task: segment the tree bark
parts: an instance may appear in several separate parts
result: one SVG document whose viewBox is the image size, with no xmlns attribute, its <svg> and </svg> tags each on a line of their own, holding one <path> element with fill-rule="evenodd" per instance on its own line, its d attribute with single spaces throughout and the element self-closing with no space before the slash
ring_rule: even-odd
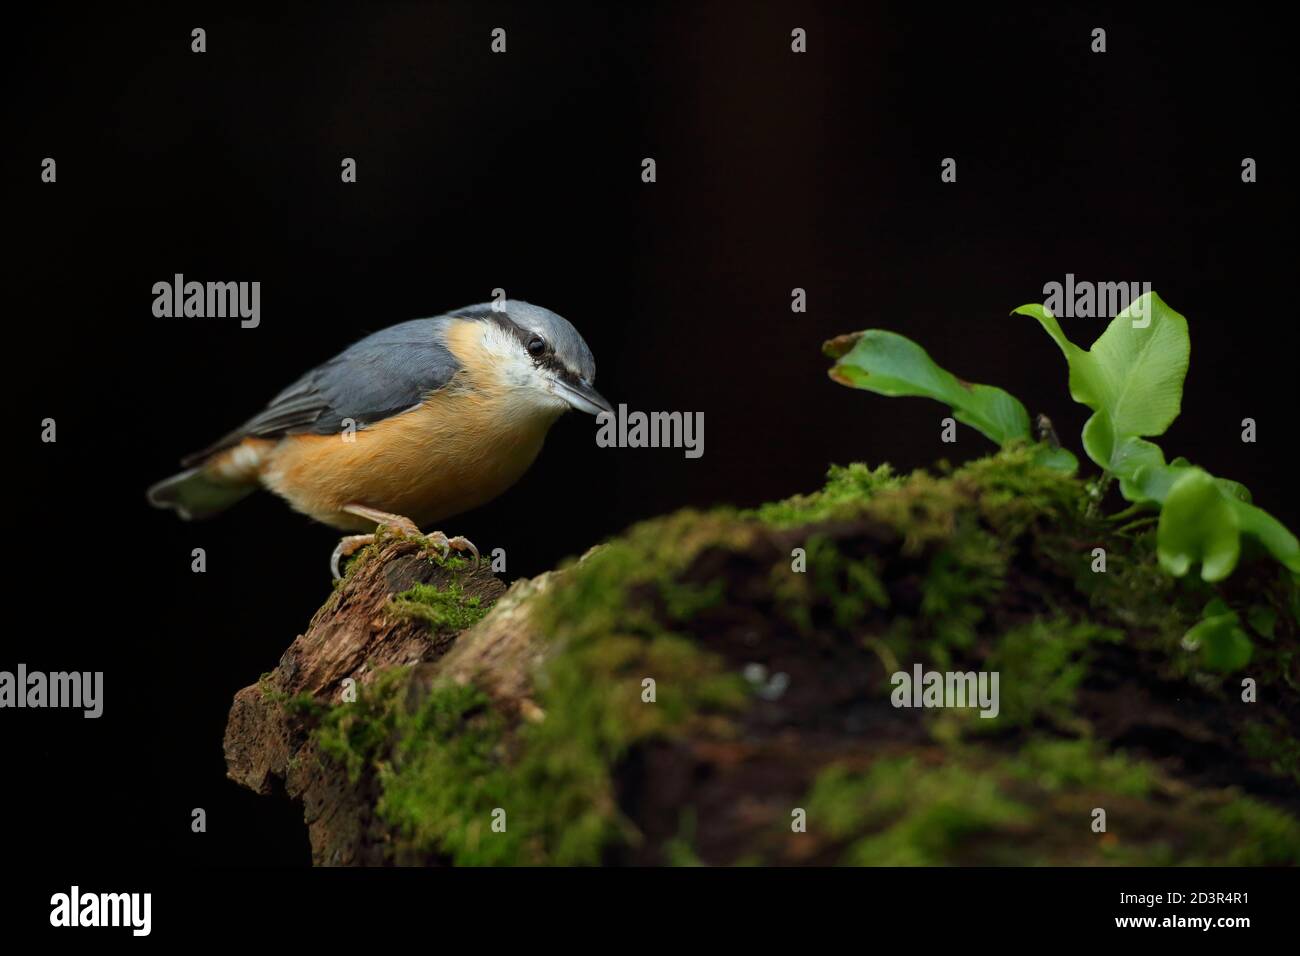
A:
<svg viewBox="0 0 1300 956">
<path fill-rule="evenodd" d="M 311 620 L 306 631 L 292 642 L 270 675 L 236 693 L 223 742 L 229 778 L 263 796 L 282 790 L 303 805 L 315 865 L 377 865 L 385 861 L 385 829 L 372 818 L 375 793 L 372 779 L 353 784 L 338 768 L 321 761 L 309 734 L 311 718 L 284 704 L 303 694 L 322 702 L 341 703 L 346 679 L 363 688 L 386 668 L 409 665 L 421 668 L 444 657 L 455 641 L 456 632 L 431 629 L 426 623 L 394 614 L 389 599 L 419 583 L 445 587 L 455 579 L 468 594 L 491 604 L 507 590 L 486 566 L 453 573 L 429 561 L 416 542 L 394 537 L 385 541 L 374 556 L 360 561 Z"/>
<path fill-rule="evenodd" d="M 316 865 L 496 861 L 437 817 L 424 837 L 380 811 L 385 786 L 414 758 L 384 747 L 356 775 L 322 752 L 314 732 L 322 707 L 339 707 L 347 677 L 364 689 L 381 673 L 406 666 L 404 707 L 413 712 L 440 685 L 473 686 L 486 697 L 463 721 L 472 727 L 488 713 L 503 739 L 471 762 L 473 783 L 520 766 L 530 752 L 544 755 L 513 784 L 512 826 L 536 826 L 504 862 L 697 863 L 1300 863 L 1300 761 L 1295 582 L 1266 561 L 1248 562 L 1219 589 L 1164 577 L 1154 566 L 1150 537 L 1120 534 L 1087 515 L 1081 481 L 1073 491 L 1079 507 L 1044 504 L 1042 517 L 1025 516 L 1032 494 L 994 495 L 981 487 L 993 471 L 936 480 L 923 475 L 871 493 L 861 513 L 788 524 L 732 515 L 672 516 L 604 546 L 574 565 L 505 587 L 485 568 L 450 571 L 428 560 L 415 542 L 392 538 L 360 560 L 269 675 L 236 694 L 224 740 L 229 777 L 262 795 L 282 790 L 302 803 Z M 950 715 L 896 706 L 890 678 L 918 661 L 943 669 L 956 670 L 1001 670 L 1004 719 L 947 723 Z M 1276 621 L 1254 636 L 1256 656 L 1246 672 L 1222 676 L 1200 670 L 1178 639 L 1216 593 L 1255 622 L 1266 606 Z M 418 583 L 455 587 L 493 609 L 474 625 L 457 632 L 398 614 L 391 598 Z M 608 761 L 608 790 L 591 789 L 543 822 L 538 807 L 573 778 L 574 747 L 589 725 L 598 738 L 581 753 Z M 580 591 L 613 565 L 635 578 L 609 613 L 557 611 L 547 601 Z M 713 711 L 699 692 L 709 674 L 743 678 L 750 692 L 744 707 Z M 598 854 L 572 849 L 569 819 L 588 807 L 612 824 Z M 1110 555 L 1110 571 L 1091 577 L 1088 564 L 1097 543 Z M 687 713 L 641 727 L 643 714 L 664 715 L 692 693 Z M 791 553 L 812 543 L 807 574 L 790 573 Z M 660 703 L 641 704 L 645 676 L 659 676 Z M 998 551 L 994 584 L 980 584 L 987 547 Z M 980 609 L 976 615 L 936 591 L 938 581 Z M 1258 700 L 1243 703 L 1242 680 L 1258 683 Z M 485 821 L 497 797 L 466 813 Z M 1108 635 L 1069 647 L 1095 626 Z M 559 720 L 558 738 L 533 732 Z M 1094 828 L 1097 808 L 1108 813 L 1108 828 Z M 539 788 L 521 799 L 520 780 Z M 580 675 L 557 691 L 563 672 Z M 465 784 L 449 775 L 433 786 Z"/>
</svg>

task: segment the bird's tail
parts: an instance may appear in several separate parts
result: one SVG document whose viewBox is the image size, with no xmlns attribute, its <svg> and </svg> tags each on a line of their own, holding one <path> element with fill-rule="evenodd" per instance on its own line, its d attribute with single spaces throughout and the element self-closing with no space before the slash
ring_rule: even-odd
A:
<svg viewBox="0 0 1300 956">
<path fill-rule="evenodd" d="M 194 520 L 206 518 L 222 512 L 256 490 L 257 483 L 234 483 L 216 480 L 200 466 L 179 473 L 150 487 L 147 492 L 148 501 L 155 507 L 175 510 L 184 520 Z"/>
</svg>

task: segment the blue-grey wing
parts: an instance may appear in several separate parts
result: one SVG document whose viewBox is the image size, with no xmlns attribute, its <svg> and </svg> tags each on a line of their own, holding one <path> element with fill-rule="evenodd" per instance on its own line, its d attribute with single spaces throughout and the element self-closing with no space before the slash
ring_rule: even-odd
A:
<svg viewBox="0 0 1300 956">
<path fill-rule="evenodd" d="M 182 460 L 187 467 L 251 437 L 272 438 L 301 433 L 332 434 L 340 432 L 348 418 L 360 428 L 417 406 L 429 393 L 448 384 L 461 366 L 445 344 L 445 326 L 454 320 L 448 316 L 407 321 L 372 334 L 306 374 L 273 398 L 264 410 L 214 444 Z"/>
</svg>

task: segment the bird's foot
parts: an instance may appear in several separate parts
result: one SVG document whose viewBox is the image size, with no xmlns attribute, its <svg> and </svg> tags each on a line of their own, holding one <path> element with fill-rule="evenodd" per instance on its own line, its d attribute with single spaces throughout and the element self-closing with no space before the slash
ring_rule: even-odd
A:
<svg viewBox="0 0 1300 956">
<path fill-rule="evenodd" d="M 471 552 L 476 566 L 480 559 L 479 551 L 473 543 L 461 536 L 449 537 L 439 530 L 424 535 L 412 520 L 403 516 L 388 513 L 358 505 L 349 505 L 342 510 L 376 522 L 379 530 L 402 537 L 420 539 L 427 545 L 437 549 L 439 561 L 445 561 L 452 550 Z M 335 580 L 341 579 L 340 562 L 376 541 L 376 533 L 345 536 L 340 540 L 331 557 L 331 570 Z"/>
<path fill-rule="evenodd" d="M 439 560 L 445 561 L 452 550 L 463 552 L 471 552 L 475 566 L 479 563 L 480 557 L 478 549 L 473 543 L 463 536 L 454 536 L 450 538 L 440 531 L 435 531 L 423 536 L 440 551 Z"/>
<path fill-rule="evenodd" d="M 340 563 L 343 559 L 351 557 L 360 549 L 373 543 L 375 539 L 375 534 L 359 534 L 345 536 L 341 539 L 331 555 L 330 565 L 333 579 L 337 580 L 341 579 Z"/>
</svg>

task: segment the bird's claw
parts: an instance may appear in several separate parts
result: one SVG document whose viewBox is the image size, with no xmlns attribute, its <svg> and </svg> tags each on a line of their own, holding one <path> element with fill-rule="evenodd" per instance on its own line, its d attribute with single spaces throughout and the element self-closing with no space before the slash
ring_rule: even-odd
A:
<svg viewBox="0 0 1300 956">
<path fill-rule="evenodd" d="M 471 552 L 474 567 L 480 564 L 480 554 L 476 546 L 464 536 L 447 537 L 442 531 L 435 531 L 424 536 L 413 523 L 407 521 L 403 524 L 386 523 L 381 526 L 386 530 L 403 537 L 421 537 L 439 551 L 438 559 L 441 564 L 448 559 L 452 550 Z M 340 565 L 342 560 L 354 554 L 361 548 L 373 543 L 376 538 L 376 534 L 360 534 L 346 536 L 341 539 L 331 555 L 330 565 L 333 579 L 338 581 L 342 576 Z"/>
<path fill-rule="evenodd" d="M 429 542 L 439 549 L 439 562 L 445 562 L 449 556 L 452 550 L 470 552 L 473 557 L 473 563 L 476 568 L 480 561 L 480 555 L 476 546 L 463 536 L 448 537 L 442 531 L 435 531 L 425 536 Z"/>
<path fill-rule="evenodd" d="M 375 534 L 361 534 L 346 536 L 340 539 L 331 556 L 330 564 L 333 580 L 340 580 L 342 576 L 340 568 L 341 560 L 354 554 L 361 548 L 373 543 L 375 539 Z"/>
</svg>

